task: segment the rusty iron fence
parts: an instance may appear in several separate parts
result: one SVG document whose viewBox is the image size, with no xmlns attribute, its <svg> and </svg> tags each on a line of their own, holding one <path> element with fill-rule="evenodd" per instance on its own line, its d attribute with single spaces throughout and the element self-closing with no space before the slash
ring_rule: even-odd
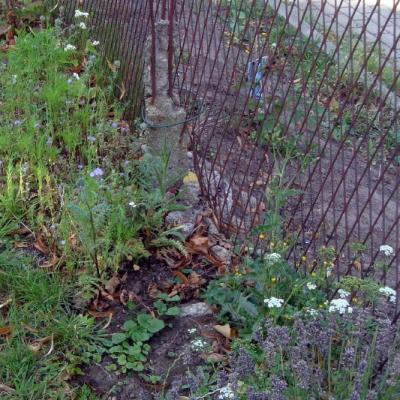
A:
<svg viewBox="0 0 400 400">
<path fill-rule="evenodd" d="M 148 97 L 155 93 L 155 26 L 161 18 L 169 21 L 168 71 L 170 92 L 187 108 L 189 118 L 181 127 L 190 138 L 195 168 L 203 194 L 214 211 L 223 230 L 238 243 L 239 251 L 263 252 L 280 246 L 296 265 L 310 272 L 334 248 L 334 263 L 332 273 L 374 277 L 400 291 L 400 203 L 399 56 L 400 18 L 398 1 L 338 0 L 92 0 L 71 1 L 64 0 L 67 15 L 72 15 L 75 7 L 90 12 L 93 37 L 100 41 L 106 58 L 120 61 L 121 84 L 131 101 L 132 116 L 139 117 L 145 94 L 143 75 L 147 69 L 152 83 Z"/>
</svg>

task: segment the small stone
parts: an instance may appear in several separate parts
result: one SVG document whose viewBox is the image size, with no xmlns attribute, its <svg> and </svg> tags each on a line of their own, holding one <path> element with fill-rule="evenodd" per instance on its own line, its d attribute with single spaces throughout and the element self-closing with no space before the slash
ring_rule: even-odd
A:
<svg viewBox="0 0 400 400">
<path fill-rule="evenodd" d="M 185 213 L 181 211 L 175 211 L 171 212 L 167 215 L 165 220 L 167 224 L 174 225 L 179 225 L 185 222 Z"/>
<path fill-rule="evenodd" d="M 182 197 L 184 203 L 190 205 L 195 205 L 199 202 L 200 194 L 200 187 L 198 182 L 191 182 L 189 183 L 185 183 L 181 191 Z"/>
<path fill-rule="evenodd" d="M 182 306 L 181 308 L 181 312 L 180 316 L 183 317 L 199 317 L 213 314 L 211 307 L 207 304 L 203 302 L 198 302 L 200 303 L 196 303 Z"/>
<path fill-rule="evenodd" d="M 180 228 L 185 238 L 188 238 L 193 231 L 195 226 L 193 223 L 187 223 L 180 225 Z"/>
<path fill-rule="evenodd" d="M 221 246 L 217 245 L 211 248 L 211 254 L 225 265 L 229 265 L 231 263 L 232 255 L 231 251 Z"/>
</svg>

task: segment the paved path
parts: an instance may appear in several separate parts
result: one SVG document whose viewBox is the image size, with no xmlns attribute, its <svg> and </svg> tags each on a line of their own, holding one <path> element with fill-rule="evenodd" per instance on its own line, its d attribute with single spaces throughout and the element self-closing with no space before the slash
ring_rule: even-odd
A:
<svg viewBox="0 0 400 400">
<path fill-rule="evenodd" d="M 351 40 L 355 41 L 362 31 L 362 42 L 359 46 L 365 42 L 370 47 L 376 40 L 379 34 L 382 34 L 380 43 L 376 48 L 377 55 L 382 54 L 381 59 L 390 53 L 391 61 L 395 59 L 400 60 L 400 46 L 399 42 L 400 28 L 400 2 L 397 0 L 319 0 L 290 0 L 285 4 L 281 5 L 279 11 L 282 16 L 290 12 L 290 8 L 294 2 L 295 4 L 290 20 L 295 27 L 306 12 L 303 25 L 309 25 L 309 28 L 316 23 L 316 28 L 319 33 L 323 35 L 329 34 L 330 41 L 333 42 L 345 34 L 346 40 L 345 46 L 349 46 Z M 363 26 L 367 26 L 365 32 L 363 32 Z M 309 30 L 305 27 L 306 32 Z"/>
</svg>

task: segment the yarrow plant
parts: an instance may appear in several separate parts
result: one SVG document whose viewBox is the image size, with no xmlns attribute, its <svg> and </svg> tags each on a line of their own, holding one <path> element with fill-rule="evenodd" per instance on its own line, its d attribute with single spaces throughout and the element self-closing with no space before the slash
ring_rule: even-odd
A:
<svg viewBox="0 0 400 400">
<path fill-rule="evenodd" d="M 264 303 L 270 308 L 281 308 L 284 303 L 284 300 L 279 298 L 273 297 L 265 299 L 264 298 Z"/>
<path fill-rule="evenodd" d="M 384 255 L 388 257 L 393 255 L 394 254 L 394 250 L 391 246 L 387 245 L 381 245 L 379 249 Z"/>
<path fill-rule="evenodd" d="M 341 299 L 335 299 L 331 300 L 328 310 L 331 313 L 335 312 L 339 312 L 339 314 L 350 313 L 350 315 L 353 311 L 353 308 L 352 308 L 347 300 L 343 298 L 339 298 Z"/>
<path fill-rule="evenodd" d="M 264 257 L 266 261 L 273 262 L 279 262 L 282 258 L 280 254 L 278 253 L 269 253 L 271 254 L 266 254 Z"/>
<path fill-rule="evenodd" d="M 379 293 L 380 293 L 387 297 L 390 302 L 395 303 L 396 301 L 397 294 L 395 290 L 391 288 L 386 286 L 379 289 Z"/>
<path fill-rule="evenodd" d="M 75 18 L 87 18 L 89 17 L 89 13 L 87 12 L 80 11 L 79 9 L 76 9 L 74 14 Z"/>
<path fill-rule="evenodd" d="M 307 284 L 306 285 L 309 290 L 314 290 L 318 287 L 317 286 L 315 283 L 311 282 L 307 282 Z"/>
</svg>

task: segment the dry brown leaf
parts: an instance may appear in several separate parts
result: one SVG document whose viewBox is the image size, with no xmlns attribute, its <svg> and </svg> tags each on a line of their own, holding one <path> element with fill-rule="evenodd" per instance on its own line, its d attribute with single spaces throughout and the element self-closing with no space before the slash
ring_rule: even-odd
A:
<svg viewBox="0 0 400 400">
<path fill-rule="evenodd" d="M 233 338 L 232 337 L 232 330 L 229 324 L 224 324 L 226 325 L 215 325 L 214 328 L 216 331 L 225 337 L 229 339 Z"/>
<path fill-rule="evenodd" d="M 92 316 L 96 318 L 108 318 L 113 315 L 113 311 L 101 311 L 89 310 L 88 313 Z"/>
<path fill-rule="evenodd" d="M 107 61 L 108 66 L 112 72 L 116 72 L 118 69 L 118 68 L 115 64 L 111 62 L 107 59 L 106 61 Z"/>
<path fill-rule="evenodd" d="M 188 279 L 182 272 L 178 271 L 174 271 L 174 275 L 179 279 L 180 279 L 182 283 L 187 285 L 189 284 L 189 280 Z"/>
<path fill-rule="evenodd" d="M 148 293 L 150 297 L 154 299 L 159 297 L 159 296 L 161 293 L 161 291 L 160 291 L 155 283 L 150 283 L 148 287 Z"/>
<path fill-rule="evenodd" d="M 44 254 L 47 255 L 49 254 L 49 250 L 47 246 L 45 244 L 41 236 L 42 235 L 38 235 L 33 245 L 35 249 Z"/>
<path fill-rule="evenodd" d="M 355 268 L 359 271 L 363 270 L 362 269 L 362 266 L 360 261 L 358 260 L 354 260 L 353 264 Z"/>
<path fill-rule="evenodd" d="M 0 382 L 0 394 L 1 392 L 10 393 L 15 393 L 15 389 L 12 388 L 4 384 L 1 384 Z"/>
<path fill-rule="evenodd" d="M 19 248 L 29 248 L 30 246 L 30 244 L 26 242 L 14 242 L 14 247 Z"/>
<path fill-rule="evenodd" d="M 117 290 L 121 282 L 118 276 L 114 275 L 108 281 L 105 286 L 105 290 L 109 293 L 112 294 L 116 293 Z"/>
<path fill-rule="evenodd" d="M 217 353 L 210 353 L 208 354 L 205 353 L 200 355 L 200 356 L 204 361 L 209 362 L 219 362 L 226 363 L 228 362 L 228 358 L 225 355 Z"/>
<path fill-rule="evenodd" d="M 122 101 L 126 94 L 126 88 L 124 83 L 122 81 L 122 84 L 120 88 L 119 86 L 120 92 L 119 100 Z"/>
<path fill-rule="evenodd" d="M 28 346 L 29 349 L 34 352 L 39 352 L 43 347 L 46 344 L 52 340 L 52 336 L 48 336 L 41 339 L 36 340 L 30 344 Z"/>
<path fill-rule="evenodd" d="M 10 326 L 3 326 L 5 327 L 0 327 L 0 336 L 6 336 L 10 335 L 12 331 L 12 327 Z"/>
<path fill-rule="evenodd" d="M 197 273 L 193 271 L 190 275 L 189 278 L 189 282 L 191 285 L 200 286 L 204 284 L 207 281 L 203 278 Z"/>
<path fill-rule="evenodd" d="M 42 264 L 41 263 L 40 268 L 53 268 L 59 264 L 60 260 L 61 259 L 54 254 L 53 255 L 51 259 L 46 261 Z"/>
</svg>

